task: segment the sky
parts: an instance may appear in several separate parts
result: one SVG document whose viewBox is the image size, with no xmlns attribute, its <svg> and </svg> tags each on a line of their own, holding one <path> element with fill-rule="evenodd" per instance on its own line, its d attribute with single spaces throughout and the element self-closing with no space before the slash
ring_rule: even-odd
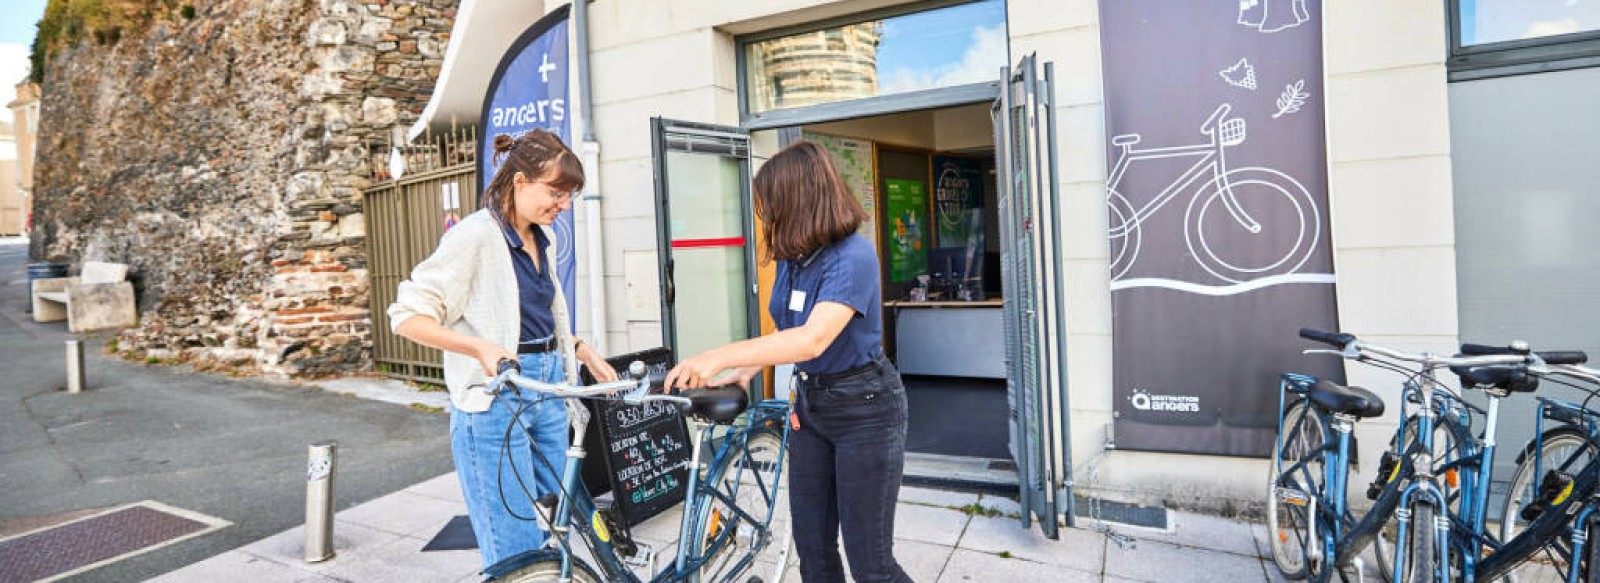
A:
<svg viewBox="0 0 1600 583">
<path fill-rule="evenodd" d="M 3 105 L 15 99 L 15 84 L 25 79 L 29 69 L 28 56 L 36 30 L 36 25 L 43 14 L 47 0 L 5 0 L 0 9 L 0 121 L 11 122 L 13 117 L 11 111 Z"/>
<path fill-rule="evenodd" d="M 1001 67 L 1007 64 L 1006 47 L 1005 10 L 1003 0 L 987 0 L 890 18 L 883 21 L 883 34 L 877 56 L 880 92 L 886 94 L 997 79 Z"/>
</svg>

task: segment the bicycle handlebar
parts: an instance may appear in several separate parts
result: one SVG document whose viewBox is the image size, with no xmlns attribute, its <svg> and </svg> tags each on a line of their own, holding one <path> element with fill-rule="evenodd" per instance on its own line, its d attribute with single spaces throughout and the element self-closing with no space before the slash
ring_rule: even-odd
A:
<svg viewBox="0 0 1600 583">
<path fill-rule="evenodd" d="M 1421 364 L 1431 367 L 1443 366 L 1454 367 L 1471 367 L 1514 364 L 1529 364 L 1542 363 L 1542 359 L 1537 353 L 1531 356 L 1520 354 L 1496 354 L 1461 356 L 1442 356 L 1429 353 L 1408 353 L 1361 341 L 1351 334 L 1327 332 L 1303 327 L 1300 331 L 1301 337 L 1338 347 L 1342 357 L 1352 359 L 1375 355 L 1397 360 Z"/>
<path fill-rule="evenodd" d="M 661 379 L 648 376 L 638 379 L 625 379 L 588 386 L 577 386 L 544 382 L 522 376 L 518 365 L 508 359 L 503 359 L 497 365 L 497 374 L 490 382 L 486 390 L 492 395 L 498 395 L 508 384 L 537 392 L 565 398 L 589 398 L 615 396 L 624 392 L 623 401 L 632 404 L 656 401 L 673 403 L 686 407 L 693 403 L 690 399 L 677 395 L 651 394 L 653 388 L 660 386 Z"/>
</svg>

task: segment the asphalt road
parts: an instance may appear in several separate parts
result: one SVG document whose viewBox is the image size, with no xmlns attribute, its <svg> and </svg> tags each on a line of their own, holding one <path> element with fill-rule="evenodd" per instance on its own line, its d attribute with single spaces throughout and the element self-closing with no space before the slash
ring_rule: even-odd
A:
<svg viewBox="0 0 1600 583">
<path fill-rule="evenodd" d="M 88 391 L 75 395 L 65 394 L 64 323 L 36 324 L 27 313 L 26 244 L 0 239 L 0 534 L 60 514 L 150 500 L 231 521 L 232 526 L 75 576 L 72 581 L 128 581 L 149 578 L 303 523 L 307 444 L 329 439 L 339 442 L 336 505 L 340 510 L 450 471 L 447 415 L 326 393 L 313 387 L 195 372 L 187 368 L 127 362 L 101 354 L 102 339 L 86 339 Z"/>
</svg>

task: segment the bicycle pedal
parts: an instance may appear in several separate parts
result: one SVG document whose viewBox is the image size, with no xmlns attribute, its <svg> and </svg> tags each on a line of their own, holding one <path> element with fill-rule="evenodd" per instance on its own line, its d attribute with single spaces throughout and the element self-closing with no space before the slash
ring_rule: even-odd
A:
<svg viewBox="0 0 1600 583">
<path fill-rule="evenodd" d="M 649 567 L 652 571 L 652 576 L 654 576 L 654 568 L 657 551 L 653 546 L 648 543 L 642 542 L 635 542 L 635 553 L 631 555 L 625 555 L 623 558 L 625 564 L 635 567 Z"/>
</svg>

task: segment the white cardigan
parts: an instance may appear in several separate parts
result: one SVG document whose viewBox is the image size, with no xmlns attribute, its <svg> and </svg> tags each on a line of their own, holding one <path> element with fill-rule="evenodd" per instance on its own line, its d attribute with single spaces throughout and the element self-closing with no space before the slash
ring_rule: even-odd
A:
<svg viewBox="0 0 1600 583">
<path fill-rule="evenodd" d="M 386 309 L 392 330 L 414 315 L 431 316 L 447 328 L 463 334 L 489 340 L 514 352 L 518 344 L 521 320 L 519 290 L 511 255 L 501 225 L 484 209 L 468 216 L 445 233 L 434 253 L 413 269 L 410 279 L 399 283 L 395 302 Z M 445 351 L 443 359 L 444 377 L 454 406 L 465 413 L 487 411 L 495 397 L 484 390 L 487 380 L 478 361 L 470 356 Z M 577 366 L 565 298 L 556 271 L 555 233 L 549 227 L 541 226 L 550 244 L 546 249 L 543 262 L 554 284 L 554 295 L 551 309 L 561 352 L 564 357 L 566 382 L 576 382 Z"/>
</svg>

